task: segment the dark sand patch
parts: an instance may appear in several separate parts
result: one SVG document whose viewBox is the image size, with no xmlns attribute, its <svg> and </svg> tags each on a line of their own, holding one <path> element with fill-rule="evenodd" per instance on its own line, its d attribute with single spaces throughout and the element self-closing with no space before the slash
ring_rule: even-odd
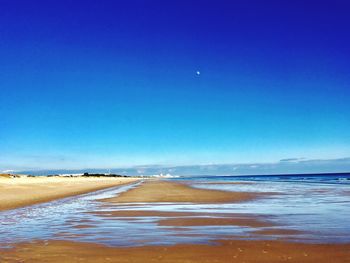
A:
<svg viewBox="0 0 350 263">
<path fill-rule="evenodd" d="M 304 232 L 299 230 L 283 229 L 262 229 L 254 231 L 252 233 L 260 234 L 265 235 L 294 235 L 303 234 Z"/>
<path fill-rule="evenodd" d="M 271 226 L 271 224 L 252 218 L 221 218 L 209 217 L 207 218 L 182 218 L 164 219 L 160 220 L 158 224 L 161 226 L 180 226 L 178 227 L 185 226 L 225 226 L 229 225 L 236 226 L 262 227 Z"/>
</svg>

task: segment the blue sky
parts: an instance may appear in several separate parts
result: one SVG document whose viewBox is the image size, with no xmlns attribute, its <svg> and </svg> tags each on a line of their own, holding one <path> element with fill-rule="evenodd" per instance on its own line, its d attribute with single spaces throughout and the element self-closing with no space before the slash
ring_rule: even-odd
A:
<svg viewBox="0 0 350 263">
<path fill-rule="evenodd" d="M 334 159 L 350 156 L 350 62 L 350 21 L 348 17 L 350 5 L 347 1 L 103 1 L 0 1 L 0 169 L 100 168 L 158 164 L 163 165 L 181 165 L 223 163 L 268 163 L 287 158 Z"/>
</svg>

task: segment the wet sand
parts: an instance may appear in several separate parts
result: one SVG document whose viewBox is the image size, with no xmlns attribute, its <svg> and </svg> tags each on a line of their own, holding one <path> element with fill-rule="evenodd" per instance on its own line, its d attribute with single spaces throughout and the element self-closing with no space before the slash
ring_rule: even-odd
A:
<svg viewBox="0 0 350 263">
<path fill-rule="evenodd" d="M 277 229 L 264 218 L 250 214 L 226 214 L 202 212 L 181 212 L 126 210 L 116 210 L 112 211 L 101 211 L 91 212 L 111 220 L 115 218 L 129 218 L 136 219 L 144 217 L 154 217 L 159 218 L 158 223 L 159 227 L 179 227 L 178 235 L 182 235 L 181 227 L 185 228 L 193 226 L 224 226 L 231 225 L 257 228 L 256 233 L 260 235 L 282 235 L 278 241 L 254 240 L 238 240 L 238 236 L 227 236 L 227 240 L 222 240 L 217 236 L 218 240 L 204 244 L 180 244 L 168 246 L 163 245 L 153 246 L 146 245 L 135 247 L 116 247 L 99 244 L 68 241 L 50 240 L 46 241 L 36 240 L 32 242 L 20 243 L 15 244 L 13 248 L 7 249 L 0 249 L 0 262 L 81 262 L 176 262 L 180 263 L 213 262 L 267 263 L 282 262 L 312 262 L 325 263 L 350 262 L 350 244 L 307 244 L 300 241 L 296 243 L 290 242 L 282 236 L 286 234 L 299 234 L 291 230 L 285 229 L 279 225 Z M 266 194 L 237 192 L 230 192 L 192 188 L 186 184 L 152 180 L 144 183 L 139 186 L 112 198 L 104 199 L 101 203 L 107 208 L 112 206 L 118 209 L 127 207 L 125 203 L 140 203 L 164 203 L 168 202 L 177 203 L 191 202 L 196 203 L 211 203 L 240 202 L 247 201 L 266 196 Z M 88 222 L 81 222 L 76 227 L 80 229 L 88 228 L 94 226 Z M 127 238 L 120 235 L 120 239 Z"/>
<path fill-rule="evenodd" d="M 31 177 L 9 178 L 1 175 L 0 180 L 0 210 L 12 209 L 15 208 L 49 201 L 70 196 L 86 193 L 136 181 L 139 179 L 131 178 L 100 178 L 68 177 Z"/>
<path fill-rule="evenodd" d="M 119 203 L 124 203 L 167 202 L 182 202 L 205 203 L 239 202 L 251 200 L 263 195 L 259 193 L 233 192 L 215 190 L 197 189 L 185 184 L 165 181 L 149 181 L 144 183 L 139 187 L 130 190 L 116 197 L 105 199 L 106 202 Z"/>
<path fill-rule="evenodd" d="M 316 244 L 308 244 L 292 243 L 276 241 L 241 241 L 235 240 L 218 241 L 214 244 L 197 245 L 147 246 L 126 248 L 116 247 L 111 247 L 88 243 L 83 243 L 63 241 L 41 241 L 19 244 L 14 248 L 1 251 L 0 258 L 0 262 L 25 262 L 32 263 L 49 262 L 53 263 L 84 262 L 92 262 L 96 263 L 105 262 L 132 262 L 136 263 L 155 262 L 184 262 L 188 263 L 217 262 L 264 263 L 291 262 L 298 263 L 305 262 L 330 263 L 340 263 L 350 262 L 350 245 Z"/>
<path fill-rule="evenodd" d="M 271 224 L 252 218 L 244 218 L 240 217 L 232 218 L 224 218 L 210 217 L 206 218 L 201 217 L 203 218 L 180 218 L 164 219 L 160 220 L 158 224 L 161 226 L 222 226 L 226 225 L 239 226 L 260 227 L 271 226 Z"/>
<path fill-rule="evenodd" d="M 149 211 L 125 210 L 123 211 L 115 211 L 93 212 L 92 213 L 99 216 L 111 219 L 123 219 L 128 220 L 132 219 L 136 220 L 149 217 L 154 217 L 158 218 L 157 224 L 160 226 L 171 226 L 175 227 L 188 226 L 237 226 L 260 227 L 266 227 L 275 226 L 266 217 L 253 215 L 249 214 L 219 213 L 187 212 L 171 212 Z"/>
<path fill-rule="evenodd" d="M 288 229 L 264 229 L 260 230 L 254 231 L 251 233 L 255 233 L 263 235 L 287 235 L 292 234 L 294 235 L 301 234 L 305 233 L 303 231 Z"/>
</svg>

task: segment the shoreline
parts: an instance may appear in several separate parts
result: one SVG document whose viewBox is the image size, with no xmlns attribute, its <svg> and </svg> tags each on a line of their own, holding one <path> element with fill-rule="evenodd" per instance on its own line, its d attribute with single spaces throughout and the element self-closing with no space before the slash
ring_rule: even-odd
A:
<svg viewBox="0 0 350 263">
<path fill-rule="evenodd" d="M 269 222 L 269 217 L 251 214 L 229 213 L 220 213 L 208 211 L 180 211 L 138 210 L 140 203 L 151 206 L 168 205 L 167 202 L 174 203 L 212 204 L 239 203 L 269 196 L 270 192 L 262 194 L 255 192 L 233 192 L 217 190 L 195 188 L 185 183 L 157 180 L 147 180 L 138 186 L 111 198 L 99 199 L 103 207 L 102 211 L 93 210 L 89 212 L 100 218 L 96 221 L 135 220 L 140 220 L 140 225 L 144 219 L 153 218 L 153 224 L 161 228 L 169 228 L 175 230 L 174 235 L 191 236 L 185 232 L 191 227 L 202 228 L 222 227 L 226 226 L 256 228 L 249 237 L 233 233 L 224 237 L 217 233 L 214 238 L 197 242 L 181 242 L 173 244 L 162 243 L 154 244 L 140 242 L 133 245 L 128 244 L 119 246 L 108 243 L 101 243 L 95 239 L 89 242 L 78 240 L 79 231 L 73 239 L 68 240 L 61 236 L 56 239 L 40 239 L 34 238 L 26 242 L 7 244 L 0 249 L 0 262 L 49 262 L 53 263 L 84 262 L 100 263 L 105 262 L 171 262 L 176 263 L 185 262 L 189 263 L 210 262 L 268 263 L 291 262 L 298 263 L 302 262 L 337 263 L 350 261 L 350 243 L 309 243 L 307 239 L 298 241 L 288 238 L 289 234 L 296 235 L 303 233 L 285 228 L 285 224 L 280 225 Z M 65 178 L 61 185 L 72 186 L 75 179 L 77 184 L 85 184 L 89 182 L 96 187 L 96 182 L 120 185 L 140 180 L 136 178 L 103 179 L 99 178 Z M 81 221 L 76 222 L 73 226 L 84 234 L 84 229 L 94 228 L 94 221 L 83 221 L 87 218 L 82 216 Z M 31 188 L 41 183 L 30 181 Z M 268 239 L 260 237 L 274 236 L 279 238 Z M 51 182 L 49 185 L 57 187 L 58 183 Z M 13 183 L 12 188 L 17 187 L 18 193 L 18 183 Z M 124 238 L 121 234 L 115 238 Z"/>
<path fill-rule="evenodd" d="M 49 177 L 42 176 L 38 177 L 30 177 L 8 178 L 0 178 L 0 195 L 1 199 L 0 204 L 0 211 L 8 210 L 31 205 L 48 202 L 54 200 L 73 196 L 87 193 L 95 191 L 139 181 L 139 178 L 95 178 L 73 177 Z"/>
</svg>

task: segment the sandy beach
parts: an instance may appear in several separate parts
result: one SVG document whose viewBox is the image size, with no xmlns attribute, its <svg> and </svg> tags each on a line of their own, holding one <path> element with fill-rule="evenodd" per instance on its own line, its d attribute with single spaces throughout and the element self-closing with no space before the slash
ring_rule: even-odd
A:
<svg viewBox="0 0 350 263">
<path fill-rule="evenodd" d="M 164 246 L 152 246 L 125 248 L 110 247 L 94 244 L 59 241 L 53 241 L 45 242 L 41 241 L 23 244 L 20 244 L 13 249 L 1 252 L 2 262 L 28 262 L 32 263 L 41 262 L 63 263 L 74 262 L 92 262 L 96 263 L 105 262 L 132 262 L 136 263 L 153 262 L 195 263 L 210 262 L 223 262 L 256 263 L 260 262 L 273 263 L 278 262 L 309 263 L 343 263 L 350 262 L 350 245 L 312 244 L 304 244 L 273 241 L 247 241 L 228 240 L 224 241 L 218 241 L 212 245 L 186 245 Z"/>
<path fill-rule="evenodd" d="M 183 183 L 179 183 L 163 181 L 150 181 L 145 183 L 140 187 L 136 188 L 122 194 L 114 198 L 106 199 L 107 202 L 122 203 L 153 202 L 191 202 L 200 203 L 233 202 L 247 201 L 258 197 L 264 194 L 259 193 L 232 192 L 198 189 L 189 186 Z"/>
<path fill-rule="evenodd" d="M 250 214 L 227 213 L 191 211 L 185 212 L 150 210 L 132 210 L 140 203 L 144 203 L 150 206 L 157 205 L 193 203 L 203 204 L 210 203 L 218 205 L 228 203 L 237 203 L 255 200 L 268 197 L 269 193 L 239 192 L 234 192 L 193 188 L 186 183 L 173 182 L 158 180 L 149 180 L 127 191 L 122 192 L 117 196 L 99 200 L 103 211 L 91 211 L 85 214 L 99 217 L 98 222 L 134 221 L 141 225 L 144 219 L 156 218 L 156 227 L 164 227 L 173 229 L 179 237 L 184 235 L 189 227 L 249 227 L 256 228 L 256 232 L 262 236 L 274 235 L 280 238 L 273 240 L 260 239 L 254 240 L 241 239 L 240 236 L 230 235 L 222 240 L 218 234 L 217 239 L 202 244 L 190 243 L 179 243 L 171 245 L 143 245 L 142 239 L 140 242 L 141 246 L 119 246 L 107 245 L 96 242 L 87 242 L 63 240 L 46 240 L 34 239 L 30 242 L 20 242 L 7 249 L 0 249 L 0 262 L 7 262 L 106 262 L 184 262 L 190 263 L 203 262 L 230 262 L 251 263 L 264 262 L 268 263 L 281 262 L 336 262 L 350 262 L 350 243 L 343 244 L 294 242 L 283 237 L 289 234 L 299 234 L 299 231 L 288 230 L 269 221 L 267 217 Z M 79 178 L 55 179 L 46 178 L 45 180 L 53 180 L 49 186 L 75 186 L 82 191 L 89 191 L 78 187 L 90 182 L 88 187 L 105 187 L 130 182 L 135 179 L 110 179 L 104 180 Z M 94 221 L 85 219 L 74 222 L 76 231 L 82 231 L 96 227 Z M 45 179 L 39 179 L 38 183 L 23 183 L 25 189 L 32 187 L 45 188 L 45 181 L 39 182 Z M 8 189 L 12 189 L 12 193 L 18 192 L 18 184 L 7 183 Z M 114 238 L 121 239 L 127 239 L 120 230 L 114 233 Z M 75 183 L 68 180 L 77 180 Z"/>
<path fill-rule="evenodd" d="M 350 0 L 330 1 L 215 1 L 84 0 L 50 1 L 0 0 L 0 132 L 0 263 L 284 263 L 350 263 L 350 35 Z"/>
<path fill-rule="evenodd" d="M 0 176 L 0 191 L 1 195 L 0 210 L 12 209 L 15 208 L 49 201 L 70 196 L 72 196 L 90 192 L 102 189 L 137 181 L 139 179 L 131 178 L 95 178 L 73 177 L 27 177 L 23 176 L 16 178 L 11 178 L 4 176 Z"/>
</svg>

